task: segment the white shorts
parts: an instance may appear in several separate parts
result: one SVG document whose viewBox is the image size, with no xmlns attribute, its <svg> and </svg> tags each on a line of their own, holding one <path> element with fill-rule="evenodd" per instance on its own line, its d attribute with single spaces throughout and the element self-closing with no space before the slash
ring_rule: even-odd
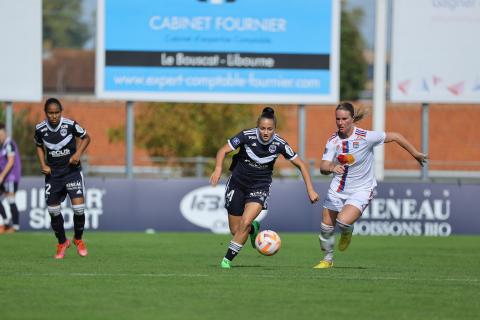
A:
<svg viewBox="0 0 480 320">
<path fill-rule="evenodd" d="M 345 205 L 352 205 L 358 208 L 362 214 L 370 203 L 373 198 L 373 190 L 364 190 L 355 192 L 348 194 L 342 194 L 329 190 L 323 206 L 328 209 L 333 211 L 340 212 Z"/>
</svg>

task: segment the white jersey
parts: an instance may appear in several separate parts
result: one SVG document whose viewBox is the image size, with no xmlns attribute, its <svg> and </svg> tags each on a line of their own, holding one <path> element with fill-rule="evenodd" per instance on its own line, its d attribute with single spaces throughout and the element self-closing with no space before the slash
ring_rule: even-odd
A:
<svg viewBox="0 0 480 320">
<path fill-rule="evenodd" d="M 344 174 L 335 174 L 330 185 L 330 191 L 342 194 L 349 194 L 363 190 L 367 191 L 371 191 L 376 187 L 377 183 L 374 174 L 374 161 L 373 148 L 378 145 L 384 143 L 386 132 L 374 131 L 368 131 L 355 127 L 351 136 L 345 139 L 341 139 L 336 133 L 330 137 L 327 143 L 322 160 L 325 160 L 344 165 L 345 169 Z"/>
</svg>

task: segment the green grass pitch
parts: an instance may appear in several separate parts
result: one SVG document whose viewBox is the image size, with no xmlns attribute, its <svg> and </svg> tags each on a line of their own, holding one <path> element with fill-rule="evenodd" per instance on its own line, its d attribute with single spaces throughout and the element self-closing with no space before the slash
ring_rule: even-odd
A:
<svg viewBox="0 0 480 320">
<path fill-rule="evenodd" d="M 261 256 L 247 243 L 230 270 L 223 270 L 218 267 L 227 247 L 230 236 L 205 233 L 158 233 L 154 234 L 86 232 L 85 237 L 90 256 L 83 258 L 78 256 L 73 245 L 67 252 L 66 258 L 61 261 L 54 261 L 55 241 L 53 233 L 20 233 L 0 236 L 0 319 L 227 319 L 389 319 L 480 319 L 480 237 L 468 236 L 454 236 L 446 238 L 412 237 L 367 237 L 355 236 L 348 251 L 336 254 L 335 267 L 326 271 L 311 268 L 321 259 L 317 235 L 301 233 L 280 233 L 283 248 L 273 257 Z"/>
</svg>

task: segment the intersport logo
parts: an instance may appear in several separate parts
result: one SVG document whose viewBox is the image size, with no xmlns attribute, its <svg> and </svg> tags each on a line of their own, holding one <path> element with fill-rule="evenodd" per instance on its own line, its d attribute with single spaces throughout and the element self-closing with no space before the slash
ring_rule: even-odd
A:
<svg viewBox="0 0 480 320">
<path fill-rule="evenodd" d="M 224 206 L 224 201 L 225 185 L 217 185 L 216 187 L 206 186 L 195 189 L 186 194 L 182 199 L 180 203 L 180 210 L 184 218 L 193 224 L 197 226 L 211 230 L 214 233 L 224 234 L 229 233 L 228 220 L 228 214 Z M 263 210 L 257 218 L 256 220 L 260 221 L 267 215 L 267 210 Z"/>
</svg>

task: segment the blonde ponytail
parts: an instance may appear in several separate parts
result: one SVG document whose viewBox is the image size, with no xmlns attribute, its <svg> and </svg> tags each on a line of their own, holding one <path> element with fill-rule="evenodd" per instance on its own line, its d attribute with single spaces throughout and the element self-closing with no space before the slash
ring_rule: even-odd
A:
<svg viewBox="0 0 480 320">
<path fill-rule="evenodd" d="M 343 110 L 348 111 L 353 119 L 354 124 L 355 123 L 365 118 L 368 114 L 368 110 L 365 108 L 359 108 L 361 107 L 355 108 L 351 103 L 347 102 L 341 102 L 336 108 L 336 110 Z"/>
<path fill-rule="evenodd" d="M 354 109 L 353 121 L 354 123 L 358 122 L 363 119 L 369 114 L 368 109 L 362 107 L 358 107 Z"/>
</svg>

